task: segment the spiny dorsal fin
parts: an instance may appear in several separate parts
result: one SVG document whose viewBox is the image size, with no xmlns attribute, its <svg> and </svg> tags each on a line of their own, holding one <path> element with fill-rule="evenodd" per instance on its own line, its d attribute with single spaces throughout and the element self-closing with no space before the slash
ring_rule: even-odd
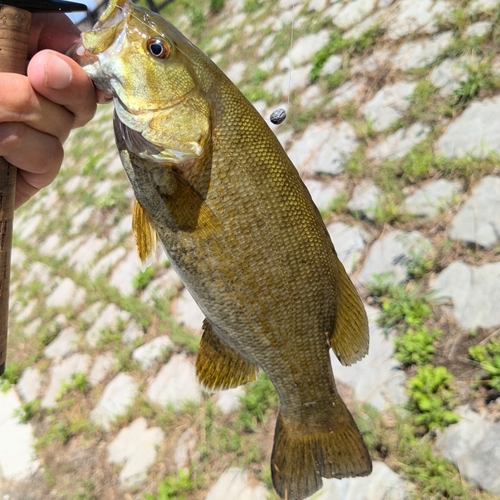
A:
<svg viewBox="0 0 500 500">
<path fill-rule="evenodd" d="M 157 240 L 157 235 L 155 230 L 152 225 L 149 215 L 136 198 L 134 200 L 132 218 L 132 227 L 136 245 L 136 249 L 143 268 L 148 267 L 153 257 L 156 250 Z"/>
<path fill-rule="evenodd" d="M 344 365 L 350 365 L 361 359 L 368 353 L 369 341 L 369 327 L 365 309 L 353 284 L 346 272 L 342 263 L 338 260 L 338 292 L 337 309 L 335 323 L 333 331 L 329 338 L 332 349 L 341 363 Z"/>
<path fill-rule="evenodd" d="M 204 330 L 196 362 L 196 373 L 201 384 L 208 390 L 212 391 L 233 388 L 249 382 L 254 381 L 258 378 L 258 367 L 248 362 L 239 354 L 221 340 L 214 331 L 210 323 L 206 319 L 203 324 Z"/>
</svg>

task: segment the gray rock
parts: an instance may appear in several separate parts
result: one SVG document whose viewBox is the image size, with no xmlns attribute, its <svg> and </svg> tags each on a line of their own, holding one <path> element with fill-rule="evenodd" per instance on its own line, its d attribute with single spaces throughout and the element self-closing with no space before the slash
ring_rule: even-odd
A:
<svg viewBox="0 0 500 500">
<path fill-rule="evenodd" d="M 320 12 L 326 9 L 327 4 L 327 0 L 311 0 L 308 5 L 307 9 L 309 10 L 307 11 L 313 11 Z"/>
<path fill-rule="evenodd" d="M 174 452 L 174 462 L 178 469 L 185 468 L 191 464 L 192 460 L 196 458 L 197 454 L 195 450 L 197 442 L 195 433 L 192 428 L 188 428 L 182 435 L 177 443 L 176 448 Z"/>
<path fill-rule="evenodd" d="M 241 404 L 241 398 L 245 393 L 244 387 L 240 386 L 238 387 L 218 392 L 216 406 L 220 409 L 223 414 L 229 414 L 234 412 L 240 408 Z"/>
<path fill-rule="evenodd" d="M 371 55 L 362 59 L 352 66 L 351 74 L 359 74 L 364 75 L 368 73 L 373 73 L 377 71 L 382 67 L 390 63 L 392 58 L 392 51 L 388 49 L 379 49 L 374 51 Z"/>
<path fill-rule="evenodd" d="M 59 249 L 61 245 L 61 241 L 60 236 L 56 233 L 52 233 L 46 238 L 39 248 L 41 254 L 54 254 Z M 14 263 L 14 259 L 13 260 Z"/>
<path fill-rule="evenodd" d="M 346 29 L 358 23 L 376 7 L 377 0 L 353 0 L 346 2 L 343 7 L 336 15 L 333 20 L 336 25 L 342 29 Z"/>
<path fill-rule="evenodd" d="M 380 131 L 388 127 L 395 121 L 403 116 L 410 104 L 410 98 L 416 86 L 416 82 L 406 82 L 402 81 L 394 84 L 387 85 L 378 91 L 373 98 L 362 107 L 362 112 L 366 119 L 371 121 L 374 131 Z"/>
<path fill-rule="evenodd" d="M 175 301 L 173 305 L 173 311 L 174 317 L 178 323 L 187 327 L 195 332 L 201 332 L 202 325 L 205 318 L 205 316 L 187 289 L 184 289 L 179 297 Z"/>
<path fill-rule="evenodd" d="M 79 318 L 83 321 L 88 324 L 92 323 L 96 321 L 103 307 L 102 302 L 94 302 L 89 308 L 80 313 Z"/>
<path fill-rule="evenodd" d="M 169 361 L 159 372 L 155 378 L 149 385 L 147 392 L 147 397 L 153 402 L 163 406 L 172 405 L 179 410 L 182 404 L 189 401 L 199 403 L 201 399 L 201 392 L 195 372 L 194 366 L 184 353 L 172 356 Z"/>
<path fill-rule="evenodd" d="M 334 201 L 345 194 L 345 183 L 341 181 L 334 181 L 328 184 L 323 182 L 312 179 L 307 179 L 305 184 L 315 204 L 319 210 L 329 210 Z"/>
<path fill-rule="evenodd" d="M 85 236 L 79 236 L 66 242 L 59 250 L 57 256 L 60 258 L 68 258 L 73 255 L 76 250 L 85 240 Z"/>
<path fill-rule="evenodd" d="M 234 62 L 225 72 L 226 76 L 228 76 L 233 83 L 237 84 L 242 81 L 243 75 L 248 65 L 249 64 L 242 62 Z"/>
<path fill-rule="evenodd" d="M 88 206 L 83 208 L 80 212 L 72 217 L 72 221 L 70 233 L 73 234 L 79 234 L 84 226 L 91 218 L 93 214 L 94 210 L 94 206 Z"/>
<path fill-rule="evenodd" d="M 334 222 L 327 227 L 328 232 L 333 242 L 338 256 L 345 268 L 348 274 L 351 274 L 356 266 L 365 247 L 365 243 L 362 230 L 356 227 L 347 225 L 342 222 Z"/>
<path fill-rule="evenodd" d="M 335 73 L 339 70 L 342 65 L 343 60 L 342 56 L 337 54 L 332 54 L 326 61 L 323 66 L 321 73 L 323 75 L 330 75 Z"/>
<path fill-rule="evenodd" d="M 301 138 L 294 143 L 288 152 L 290 158 L 299 171 L 303 172 L 309 169 L 316 173 L 326 173 L 334 175 L 343 172 L 344 164 L 348 158 L 356 148 L 358 143 L 355 132 L 351 125 L 346 122 L 342 122 L 336 125 L 328 122 L 314 123 L 307 127 Z"/>
<path fill-rule="evenodd" d="M 465 35 L 471 37 L 481 37 L 487 35 L 491 31 L 492 27 L 492 21 L 480 21 L 470 25 L 465 32 Z"/>
<path fill-rule="evenodd" d="M 341 106 L 345 104 L 350 101 L 357 101 L 365 86 L 362 82 L 356 82 L 350 80 L 341 86 L 334 92 L 334 96 L 331 102 L 333 106 Z"/>
<path fill-rule="evenodd" d="M 449 234 L 449 238 L 453 240 L 459 240 L 465 243 L 479 245 L 485 248 L 491 248 L 495 246 L 500 238 L 500 177 L 494 176 L 485 176 L 473 191 L 472 195 L 469 199 L 461 208 L 452 221 Z"/>
<path fill-rule="evenodd" d="M 69 278 L 64 278 L 58 281 L 58 283 L 46 300 L 46 307 L 62 307 L 71 305 L 72 307 L 77 308 L 81 306 L 85 301 L 86 293 L 85 289 L 79 287 Z"/>
<path fill-rule="evenodd" d="M 132 354 L 132 358 L 140 364 L 142 369 L 147 369 L 152 366 L 155 361 L 171 348 L 172 343 L 167 335 L 158 337 L 147 343 L 135 349 Z"/>
<path fill-rule="evenodd" d="M 314 496 L 314 500 L 331 500 L 335 499 L 350 500 L 408 500 L 413 497 L 411 494 L 411 486 L 383 462 L 373 461 L 373 472 L 368 477 L 350 478 L 340 480 L 336 479 L 323 479 L 324 485 L 322 489 Z"/>
<path fill-rule="evenodd" d="M 363 180 L 354 188 L 353 195 L 347 206 L 351 211 L 360 213 L 368 219 L 373 220 L 378 202 L 381 193 L 379 188 L 370 180 Z"/>
<path fill-rule="evenodd" d="M 465 480 L 494 495 L 500 494 L 500 423 L 490 423 L 468 407 L 460 407 L 457 412 L 461 418 L 459 422 L 450 426 L 439 434 L 435 444 L 436 449 L 456 466 Z"/>
<path fill-rule="evenodd" d="M 132 377 L 123 373 L 119 373 L 105 388 L 101 397 L 95 408 L 90 412 L 90 419 L 95 423 L 107 431 L 111 429 L 112 422 L 117 417 L 125 413 L 127 409 L 131 406 L 138 393 L 138 386 Z"/>
<path fill-rule="evenodd" d="M 15 412 L 21 410 L 21 401 L 12 386 L 7 392 L 0 392 L 0 477 L 10 480 L 17 481 L 27 479 L 35 473 L 41 465 L 36 455 L 35 446 L 36 441 L 31 423 L 21 424 Z"/>
<path fill-rule="evenodd" d="M 438 139 L 437 144 L 438 152 L 447 157 L 462 157 L 470 154 L 475 157 L 482 157 L 491 152 L 500 152 L 500 123 L 498 119 L 500 111 L 500 95 L 490 99 L 474 102 L 456 119 L 449 125 L 442 136 Z"/>
<path fill-rule="evenodd" d="M 119 481 L 121 486 L 126 487 L 131 487 L 139 484 L 146 480 L 149 467 L 154 464 L 157 454 L 157 448 L 162 442 L 165 436 L 164 432 L 158 427 L 147 428 L 147 422 L 145 418 L 141 417 L 131 423 L 128 427 L 121 429 L 117 436 L 108 446 L 108 462 L 114 464 L 124 465 L 119 475 Z"/>
<path fill-rule="evenodd" d="M 23 284 L 27 285 L 27 284 L 35 282 L 42 284 L 44 289 L 46 289 L 51 285 L 52 285 L 54 280 L 51 276 L 51 272 L 50 268 L 46 265 L 39 262 L 31 262 L 28 270 L 25 275 L 23 280 Z"/>
<path fill-rule="evenodd" d="M 130 318 L 130 313 L 121 309 L 116 305 L 111 303 L 106 306 L 90 329 L 87 332 L 85 337 L 88 344 L 92 347 L 96 347 L 98 343 L 102 333 L 106 329 L 114 329 L 119 321 L 126 323 Z"/>
<path fill-rule="evenodd" d="M 68 260 L 68 264 L 73 267 L 79 272 L 89 269 L 99 253 L 107 243 L 105 239 L 99 238 L 96 235 L 92 234 L 73 254 Z"/>
<path fill-rule="evenodd" d="M 119 223 L 114 227 L 110 230 L 109 237 L 110 241 L 115 243 L 119 242 L 122 237 L 128 234 L 131 234 L 132 228 L 132 215 L 130 214 L 123 217 Z"/>
<path fill-rule="evenodd" d="M 387 16 L 384 25 L 386 29 L 386 35 L 390 40 L 395 40 L 407 35 L 418 32 L 431 34 L 438 31 L 438 19 L 440 15 L 445 15 L 452 11 L 453 7 L 449 2 L 438 0 L 419 0 L 417 3 L 412 0 L 401 0 L 396 3 L 397 7 L 391 15 Z"/>
<path fill-rule="evenodd" d="M 129 252 L 126 258 L 119 263 L 111 274 L 110 280 L 110 284 L 115 287 L 124 295 L 130 295 L 135 291 L 133 284 L 134 277 L 141 271 L 141 266 L 137 255 L 134 249 L 134 251 Z"/>
<path fill-rule="evenodd" d="M 109 351 L 99 355 L 95 360 L 88 377 L 89 382 L 92 386 L 96 386 L 104 380 L 112 370 L 115 365 L 116 361 L 113 355 Z"/>
<path fill-rule="evenodd" d="M 75 351 L 78 343 L 78 336 L 74 328 L 68 327 L 59 332 L 57 336 L 43 351 L 45 357 L 55 360 L 60 360 L 67 357 Z"/>
<path fill-rule="evenodd" d="M 44 408 L 54 408 L 57 404 L 57 399 L 64 384 L 70 382 L 73 375 L 80 373 L 86 375 L 88 374 L 91 362 L 91 357 L 87 354 L 79 354 L 77 353 L 64 360 L 57 364 L 53 364 L 51 367 L 51 379 L 48 387 L 45 392 L 45 394 L 41 401 L 41 406 Z"/>
<path fill-rule="evenodd" d="M 15 232 L 17 237 L 24 240 L 28 239 L 34 234 L 36 234 L 38 228 L 41 224 L 43 220 L 41 214 L 36 214 L 18 224 L 16 220 L 16 230 Z"/>
<path fill-rule="evenodd" d="M 255 485 L 249 482 L 248 474 L 244 469 L 230 468 L 223 473 L 213 487 L 209 491 L 205 499 L 206 500 L 234 499 L 243 500 L 266 500 L 268 492 L 264 485 L 260 484 Z"/>
<path fill-rule="evenodd" d="M 363 285 L 373 281 L 377 275 L 382 276 L 388 283 L 400 283 L 404 281 L 408 278 L 408 274 L 407 263 L 413 259 L 421 256 L 425 256 L 431 249 L 431 243 L 419 231 L 413 231 L 409 233 L 399 230 L 394 230 L 378 240 L 373 244 L 357 279 Z"/>
<path fill-rule="evenodd" d="M 315 53 L 321 49 L 328 42 L 330 34 L 328 29 L 323 29 L 316 33 L 311 34 L 298 38 L 293 44 L 291 52 L 292 54 L 292 61 L 293 67 L 298 67 L 310 62 Z M 279 69 L 284 70 L 289 69 L 290 65 L 289 55 L 287 55 L 279 62 Z"/>
<path fill-rule="evenodd" d="M 436 293 L 436 297 L 450 298 L 453 303 L 451 310 L 456 320 L 463 329 L 471 329 L 479 327 L 489 328 L 500 326 L 500 309 L 498 305 L 500 301 L 500 263 L 491 263 L 478 267 L 470 266 L 460 261 L 455 261 L 445 269 L 430 283 L 431 287 Z"/>
<path fill-rule="evenodd" d="M 453 202 L 454 198 L 462 192 L 461 184 L 457 181 L 449 181 L 444 179 L 440 179 L 429 183 L 405 199 L 404 204 L 404 210 L 408 213 L 418 216 L 430 217 L 434 217 L 438 215 L 442 209 L 448 206 Z"/>
<path fill-rule="evenodd" d="M 499 0 L 472 0 L 469 5 L 468 9 L 470 13 L 484 12 L 488 12 L 495 9 L 499 6 Z"/>
<path fill-rule="evenodd" d="M 393 134 L 383 140 L 370 149 L 367 153 L 368 159 L 377 160 L 394 159 L 403 157 L 417 144 L 426 139 L 431 130 L 430 126 L 417 122 L 406 128 L 399 129 Z"/>
<path fill-rule="evenodd" d="M 178 290 L 182 286 L 182 282 L 173 268 L 169 268 L 166 273 L 150 282 L 142 294 L 142 300 L 146 302 L 150 302 L 156 297 L 166 297 L 170 296 Z"/>
<path fill-rule="evenodd" d="M 364 34 L 368 31 L 376 27 L 381 25 L 383 20 L 385 16 L 384 12 L 379 10 L 370 15 L 360 22 L 353 25 L 354 26 L 344 33 L 344 37 L 347 38 L 357 40 Z"/>
<path fill-rule="evenodd" d="M 406 379 L 404 371 L 400 370 L 400 365 L 394 358 L 394 338 L 392 334 L 387 335 L 377 324 L 377 319 L 380 314 L 378 310 L 370 306 L 365 306 L 370 326 L 370 347 L 369 354 L 360 361 L 351 366 L 343 366 L 331 351 L 330 355 L 335 378 L 350 386 L 354 391 L 356 401 L 368 403 L 382 411 L 388 406 L 403 404 L 406 400 L 405 383 Z"/>
<path fill-rule="evenodd" d="M 106 274 L 125 256 L 126 252 L 125 247 L 118 247 L 113 250 L 101 258 L 90 270 L 90 277 L 93 279 L 102 274 Z"/>
<path fill-rule="evenodd" d="M 403 70 L 407 70 L 426 66 L 432 63 L 449 45 L 453 38 L 453 34 L 450 30 L 446 32 L 440 33 L 429 39 L 424 41 L 416 41 L 408 42 L 402 45 L 394 57 L 394 62 L 396 66 Z"/>
<path fill-rule="evenodd" d="M 436 87 L 440 89 L 439 94 L 443 97 L 450 95 L 454 91 L 459 88 L 461 82 L 467 80 L 468 73 L 462 61 L 446 58 L 440 65 L 433 68 L 429 76 L 430 82 Z"/>
<path fill-rule="evenodd" d="M 313 106 L 320 102 L 322 98 L 322 92 L 321 88 L 317 85 L 311 85 L 306 88 L 306 90 L 301 93 L 300 98 L 300 104 L 302 108 L 308 108 Z"/>
<path fill-rule="evenodd" d="M 38 369 L 34 367 L 27 367 L 23 372 L 17 384 L 17 388 L 20 395 L 24 401 L 29 402 L 33 401 L 39 397 L 41 389 L 42 383 L 42 378 L 40 373 Z"/>
</svg>

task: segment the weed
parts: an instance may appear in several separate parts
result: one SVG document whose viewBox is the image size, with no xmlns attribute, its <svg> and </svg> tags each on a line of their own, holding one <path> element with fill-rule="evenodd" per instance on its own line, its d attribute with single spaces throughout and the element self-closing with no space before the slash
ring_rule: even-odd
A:
<svg viewBox="0 0 500 500">
<path fill-rule="evenodd" d="M 437 329 L 430 330 L 423 326 L 413 328 L 409 328 L 400 336 L 395 338 L 395 358 L 404 365 L 408 366 L 413 364 L 420 365 L 431 361 L 435 352 L 434 341 L 441 337 L 443 333 L 441 330 Z"/>
<path fill-rule="evenodd" d="M 222 11 L 222 10 L 224 6 L 225 0 L 210 0 L 210 12 L 213 14 L 217 14 Z"/>
<path fill-rule="evenodd" d="M 85 431 L 92 429 L 94 427 L 85 416 L 75 416 L 67 415 L 63 417 L 59 416 L 52 419 L 52 423 L 44 434 L 40 438 L 37 442 L 37 447 L 41 448 L 55 441 L 59 441 L 64 444 L 65 444 L 73 437 Z"/>
<path fill-rule="evenodd" d="M 31 420 L 39 413 L 40 409 L 40 402 L 38 399 L 32 400 L 34 401 L 23 402 L 20 407 L 15 410 L 14 415 L 22 423 L 26 423 Z"/>
<path fill-rule="evenodd" d="M 349 70 L 345 69 L 341 69 L 332 74 L 327 76 L 327 86 L 329 90 L 335 89 L 340 86 L 348 80 L 350 76 Z"/>
<path fill-rule="evenodd" d="M 260 100 L 262 100 L 268 103 L 272 101 L 272 97 L 266 90 L 259 86 L 251 86 L 243 89 L 242 91 L 245 96 L 250 102 L 254 102 Z"/>
<path fill-rule="evenodd" d="M 259 10 L 263 5 L 263 4 L 261 0 L 245 0 L 244 5 L 244 12 L 249 13 L 253 13 Z"/>
<path fill-rule="evenodd" d="M 459 88 L 454 91 L 456 97 L 455 106 L 459 108 L 465 107 L 470 100 L 477 96 L 482 88 L 487 88 L 490 84 L 486 72 L 479 69 L 474 71 L 469 71 L 467 80 L 460 82 Z"/>
<path fill-rule="evenodd" d="M 256 382 L 249 384 L 247 392 L 241 399 L 242 407 L 235 424 L 236 428 L 247 431 L 255 431 L 258 424 L 263 422 L 266 414 L 268 410 L 277 406 L 278 399 L 274 387 L 268 377 L 263 372 L 260 377 Z"/>
<path fill-rule="evenodd" d="M 417 287 L 387 284 L 381 276 L 379 280 L 368 285 L 370 292 L 380 298 L 382 310 L 379 323 L 388 329 L 398 324 L 402 326 L 403 331 L 410 327 L 420 327 L 423 323 L 431 314 L 431 295 L 421 293 Z"/>
<path fill-rule="evenodd" d="M 0 389 L 3 392 L 7 392 L 11 385 L 15 385 L 18 381 L 21 375 L 23 369 L 23 365 L 18 362 L 8 362 L 6 366 L 5 371 L 0 377 Z"/>
<path fill-rule="evenodd" d="M 133 285 L 136 290 L 144 290 L 151 281 L 153 277 L 155 270 L 152 266 L 148 266 L 144 271 L 141 271 L 134 276 L 133 281 Z"/>
<path fill-rule="evenodd" d="M 143 495 L 144 500 L 186 500 L 187 498 L 186 494 L 197 488 L 196 483 L 192 481 L 191 472 L 186 470 L 180 469 L 176 475 L 171 475 L 163 479 L 163 480 L 158 486 L 157 493 L 153 495 L 145 492 Z"/>
<path fill-rule="evenodd" d="M 500 340 L 492 339 L 486 345 L 479 344 L 470 348 L 469 349 L 469 354 L 472 359 L 480 363 L 485 375 L 483 378 L 491 388 L 495 389 L 500 391 Z"/>
<path fill-rule="evenodd" d="M 84 393 L 90 388 L 90 384 L 85 374 L 80 372 L 71 374 L 70 380 L 63 383 L 59 392 L 55 400 L 60 400 L 68 393 L 74 390 L 80 393 Z"/>
<path fill-rule="evenodd" d="M 453 377 L 444 366 L 437 366 L 425 365 L 417 368 L 417 372 L 415 376 L 409 380 L 407 384 L 409 397 L 408 408 L 412 412 L 416 424 L 423 427 L 428 431 L 438 428 L 443 428 L 450 424 L 457 422 L 460 418 L 452 411 L 455 405 L 453 385 Z"/>
<path fill-rule="evenodd" d="M 324 65 L 331 55 L 339 53 L 350 46 L 351 42 L 350 40 L 344 38 L 338 28 L 334 27 L 330 35 L 330 38 L 326 45 L 322 47 L 319 51 L 314 54 L 311 61 L 313 66 L 310 72 L 310 80 L 314 83 L 319 77 L 322 71 Z"/>
</svg>

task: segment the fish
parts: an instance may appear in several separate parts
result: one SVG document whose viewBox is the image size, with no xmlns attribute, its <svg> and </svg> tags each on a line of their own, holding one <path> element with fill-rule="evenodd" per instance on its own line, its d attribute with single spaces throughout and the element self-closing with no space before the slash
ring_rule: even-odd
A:
<svg viewBox="0 0 500 500">
<path fill-rule="evenodd" d="M 195 369 L 201 385 L 209 391 L 228 389 L 257 379 L 261 369 L 269 377 L 280 399 L 271 458 L 272 483 L 280 498 L 302 500 L 321 488 L 323 478 L 342 478 L 368 475 L 372 469 L 371 459 L 355 421 L 337 391 L 329 355 L 331 349 L 344 365 L 352 364 L 367 355 L 369 345 L 368 324 L 362 301 L 339 259 L 321 216 L 297 171 L 266 121 L 215 63 L 164 18 L 127 0 L 112 0 L 92 30 L 82 33 L 82 39 L 72 54 L 100 89 L 113 96 L 115 137 L 122 164 L 134 191 L 132 231 L 141 263 L 146 264 L 161 242 L 173 267 L 205 315 Z"/>
</svg>

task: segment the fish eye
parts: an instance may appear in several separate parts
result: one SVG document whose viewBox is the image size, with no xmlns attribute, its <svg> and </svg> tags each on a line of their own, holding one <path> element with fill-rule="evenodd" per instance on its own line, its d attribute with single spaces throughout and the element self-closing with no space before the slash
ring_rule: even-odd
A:
<svg viewBox="0 0 500 500">
<path fill-rule="evenodd" d="M 150 54 L 155 57 L 162 59 L 167 58 L 170 54 L 170 48 L 167 43 L 163 40 L 158 38 L 150 38 L 147 43 L 147 48 Z"/>
</svg>

